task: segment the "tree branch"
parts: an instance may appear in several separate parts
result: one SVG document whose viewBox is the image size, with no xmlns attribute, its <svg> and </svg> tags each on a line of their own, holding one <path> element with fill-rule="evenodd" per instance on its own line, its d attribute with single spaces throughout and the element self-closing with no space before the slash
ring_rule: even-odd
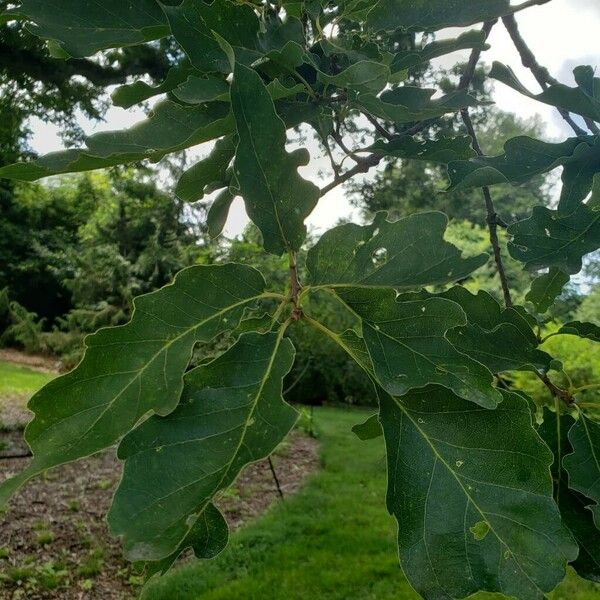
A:
<svg viewBox="0 0 600 600">
<path fill-rule="evenodd" d="M 482 190 L 487 212 L 487 222 L 491 244 L 494 252 L 494 257 L 502 288 L 505 304 L 508 308 L 513 305 L 511 294 L 502 258 L 500 245 L 498 237 L 497 230 L 499 220 L 494 205 L 489 187 L 485 186 Z M 471 54 L 464 72 L 460 80 L 458 88 L 465 91 L 469 89 L 478 63 L 482 52 L 481 48 L 474 48 Z M 473 148 L 478 155 L 482 157 L 483 153 L 481 148 L 469 114 L 468 108 L 461 109 L 461 116 L 468 133 L 472 140 Z M 484 24 L 482 29 L 486 40 L 497 21 L 489 21 Z"/>
<path fill-rule="evenodd" d="M 370 154 L 366 158 L 358 157 L 359 161 L 354 167 L 342 174 L 334 178 L 332 182 L 321 188 L 321 197 L 358 174 L 367 172 L 372 168 L 376 166 L 383 160 L 384 156 L 379 156 L 374 154 Z M 411 136 L 416 134 L 430 126 L 432 119 L 418 123 L 411 127 L 406 129 L 399 134 L 390 138 L 393 140 L 405 136 Z"/>
<path fill-rule="evenodd" d="M 542 89 L 546 90 L 549 84 L 558 84 L 559 82 L 551 76 L 546 68 L 539 64 L 535 56 L 521 35 L 514 14 L 510 14 L 502 19 L 504 25 L 511 38 L 515 47 L 520 55 L 523 66 L 529 69 Z M 577 135 L 586 135 L 585 131 L 577 125 L 568 112 L 563 109 L 557 108 L 562 117 L 569 125 Z"/>
</svg>

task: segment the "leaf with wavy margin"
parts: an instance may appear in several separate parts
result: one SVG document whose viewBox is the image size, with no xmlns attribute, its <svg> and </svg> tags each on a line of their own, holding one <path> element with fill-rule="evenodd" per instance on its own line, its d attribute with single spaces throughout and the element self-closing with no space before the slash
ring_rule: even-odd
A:
<svg viewBox="0 0 600 600">
<path fill-rule="evenodd" d="M 290 431 L 299 415 L 282 397 L 282 382 L 294 361 L 294 348 L 289 339 L 283 339 L 283 327 L 279 333 L 250 333 L 242 335 L 230 349 L 210 363 L 199 367 L 186 374 L 182 399 L 176 410 L 164 417 L 151 417 L 126 436 L 119 446 L 118 457 L 125 462 L 122 480 L 116 492 L 108 518 L 112 533 L 122 537 L 126 555 L 133 560 L 160 560 L 176 551 L 190 530 L 190 523 L 202 513 L 218 492 L 227 488 L 246 465 L 268 456 Z"/>
</svg>

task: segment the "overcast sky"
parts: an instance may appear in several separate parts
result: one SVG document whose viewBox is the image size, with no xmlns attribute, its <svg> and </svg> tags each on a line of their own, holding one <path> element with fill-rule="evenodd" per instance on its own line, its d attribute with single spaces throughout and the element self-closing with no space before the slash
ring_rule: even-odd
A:
<svg viewBox="0 0 600 600">
<path fill-rule="evenodd" d="M 572 68 L 577 65 L 589 64 L 597 68 L 600 64 L 600 0 L 553 0 L 547 4 L 529 9 L 517 14 L 517 18 L 521 32 L 541 63 L 549 69 L 550 73 L 564 83 L 573 84 Z M 501 109 L 514 112 L 523 118 L 539 114 L 546 125 L 546 138 L 556 140 L 563 139 L 572 133 L 556 111 L 549 107 L 529 99 L 498 83 L 495 90 L 494 100 Z M 490 37 L 491 49 L 483 54 L 483 60 L 490 65 L 496 59 L 511 66 L 521 80 L 532 92 L 539 93 L 539 88 L 530 73 L 521 66 L 519 58 L 505 30 L 501 25 L 496 25 Z M 337 188 L 322 200 L 308 220 L 309 226 L 321 230 L 334 224 L 340 217 L 350 215 L 352 211 L 342 188 Z M 87 133 L 129 127 L 144 116 L 140 111 L 111 108 L 106 115 L 106 122 L 94 124 L 82 119 L 82 125 Z M 56 128 L 38 121 L 33 123 L 34 136 L 31 144 L 35 150 L 43 154 L 63 148 Z M 235 201 L 226 230 L 227 235 L 235 235 L 241 231 L 247 221 L 243 208 L 243 203 Z M 327 170 L 327 160 L 314 159 L 309 166 L 301 169 L 302 175 L 322 186 L 329 177 L 326 172 L 322 179 L 319 174 Z M 464 58 L 467 54 L 456 53 L 444 58 L 442 64 L 450 65 Z M 454 37 L 460 30 L 446 30 L 438 37 Z M 199 149 L 198 156 L 203 156 L 208 151 L 208 147 Z"/>
</svg>

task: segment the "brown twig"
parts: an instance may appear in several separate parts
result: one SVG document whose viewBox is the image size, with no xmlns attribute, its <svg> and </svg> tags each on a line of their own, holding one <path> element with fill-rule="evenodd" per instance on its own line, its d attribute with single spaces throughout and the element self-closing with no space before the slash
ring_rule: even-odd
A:
<svg viewBox="0 0 600 600">
<path fill-rule="evenodd" d="M 284 500 L 284 495 L 277 475 L 272 461 L 271 456 L 268 457 L 268 462 L 276 487 L 279 496 L 281 500 Z"/>
<path fill-rule="evenodd" d="M 354 167 L 342 174 L 336 177 L 328 184 L 321 189 L 321 197 L 358 174 L 367 172 L 372 168 L 376 166 L 383 160 L 384 156 L 380 156 L 371 154 L 364 158 L 358 157 L 360 161 Z M 392 137 L 392 140 L 405 136 L 411 136 L 416 134 L 430 126 L 432 120 L 428 120 L 419 123 L 402 131 L 397 135 Z"/>
<path fill-rule="evenodd" d="M 544 384 L 549 390 L 553 397 L 564 401 L 568 405 L 574 404 L 575 400 L 573 396 L 569 391 L 559 387 L 550 380 L 548 376 L 545 372 L 536 371 L 537 376 Z"/>
<path fill-rule="evenodd" d="M 497 232 L 497 228 L 500 220 L 496 212 L 489 187 L 485 186 L 482 190 L 487 212 L 487 222 L 491 244 L 493 249 L 495 262 L 499 275 L 506 307 L 511 307 L 513 304 L 505 269 L 502 258 L 500 245 Z M 473 78 L 482 52 L 482 48 L 475 48 L 471 53 L 469 60 L 460 80 L 458 88 L 467 91 L 471 84 Z M 468 133 L 472 140 L 473 147 L 477 155 L 482 156 L 483 152 L 481 148 L 469 114 L 468 108 L 461 109 L 461 116 Z M 482 29 L 486 40 L 497 21 L 490 21 L 485 23 Z"/>
<path fill-rule="evenodd" d="M 523 66 L 529 69 L 542 89 L 546 90 L 549 84 L 555 85 L 560 83 L 552 77 L 546 68 L 539 64 L 535 56 L 521 35 L 514 14 L 510 14 L 502 19 L 504 25 L 512 41 L 520 56 Z M 557 108 L 562 117 L 569 125 L 577 135 L 586 135 L 585 131 L 575 123 L 567 110 Z"/>
<path fill-rule="evenodd" d="M 367 113 L 362 113 L 366 118 L 374 127 L 378 133 L 388 140 L 392 140 L 395 136 L 388 131 L 378 122 L 376 118 L 371 115 Z"/>
<path fill-rule="evenodd" d="M 501 249 L 497 232 L 499 221 L 495 208 L 489 187 L 485 186 L 481 188 L 486 207 L 487 215 L 486 219 L 491 243 L 493 249 L 494 257 L 502 288 L 505 303 L 506 307 L 511 307 L 513 304 L 509 285 L 501 253 Z M 480 146 L 467 108 L 461 111 L 461 116 L 468 133 L 472 139 L 475 152 L 480 156 L 484 155 Z"/>
<path fill-rule="evenodd" d="M 511 294 L 502 257 L 501 250 L 497 233 L 497 228 L 501 223 L 496 212 L 489 187 L 483 186 L 482 193 L 485 201 L 487 213 L 487 223 L 496 265 L 499 275 L 506 307 L 513 307 Z M 546 386 L 554 397 L 562 400 L 568 404 L 572 404 L 574 399 L 570 392 L 557 386 L 548 378 L 547 374 L 536 370 L 537 376 Z M 459 88 L 466 90 L 470 87 L 481 52 L 482 51 L 474 48 L 459 84 Z M 468 109 L 461 110 L 461 116 L 469 135 L 472 139 L 474 150 L 479 156 L 483 155 Z M 483 28 L 487 38 L 495 22 L 486 22 Z"/>
<path fill-rule="evenodd" d="M 294 304 L 294 309 L 290 317 L 293 321 L 297 321 L 301 319 L 303 314 L 299 301 L 299 294 L 302 288 L 299 279 L 296 256 L 295 252 L 289 251 L 289 264 L 290 286 L 290 302 Z"/>
</svg>

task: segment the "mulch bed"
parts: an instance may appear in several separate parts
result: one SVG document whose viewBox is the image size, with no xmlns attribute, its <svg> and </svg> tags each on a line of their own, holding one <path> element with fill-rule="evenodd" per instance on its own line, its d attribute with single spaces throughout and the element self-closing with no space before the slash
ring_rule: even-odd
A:
<svg viewBox="0 0 600 600">
<path fill-rule="evenodd" d="M 109 536 L 105 519 L 112 495 L 120 477 L 120 466 L 112 450 L 78 462 L 60 467 L 31 482 L 15 496 L 7 513 L 0 515 L 0 599 L 116 600 L 137 597 L 144 579 L 122 558 L 120 544 Z M 247 467 L 230 490 L 225 493 L 218 503 L 233 530 L 263 512 L 279 498 L 268 462 L 262 461 Z M 318 468 L 317 442 L 297 430 L 280 447 L 272 459 L 284 494 L 290 495 L 300 488 L 306 476 Z M 0 481 L 20 470 L 27 464 L 28 458 L 8 459 L 1 457 L 23 453 L 26 449 L 22 441 L 22 431 L 0 433 L 4 446 L 0 454 Z"/>
</svg>

